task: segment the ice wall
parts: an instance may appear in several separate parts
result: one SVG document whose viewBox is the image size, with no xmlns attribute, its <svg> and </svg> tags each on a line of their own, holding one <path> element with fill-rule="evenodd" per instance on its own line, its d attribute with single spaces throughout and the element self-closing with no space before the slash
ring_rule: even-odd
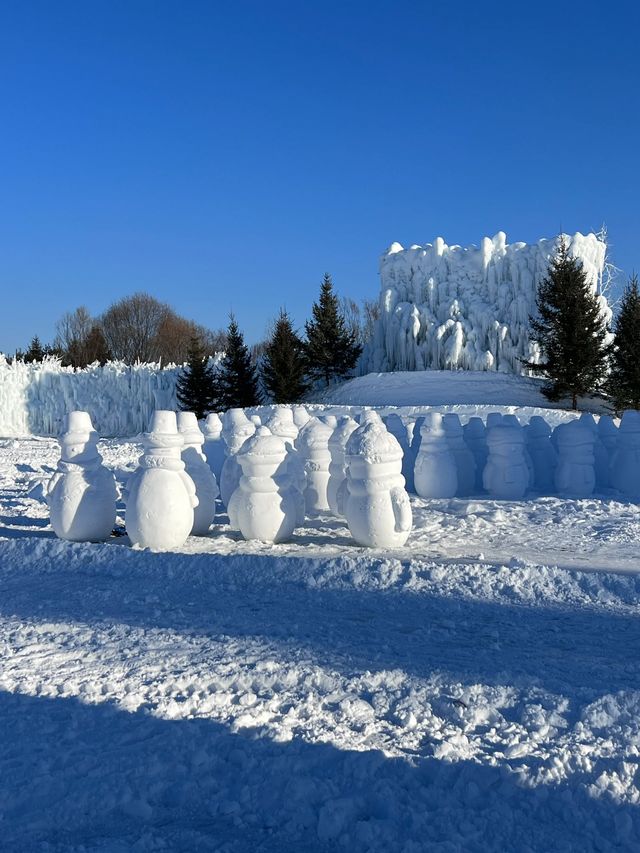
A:
<svg viewBox="0 0 640 853">
<path fill-rule="evenodd" d="M 365 346 L 359 365 L 359 373 L 433 369 L 488 370 L 521 373 L 526 372 L 518 358 L 537 361 L 541 358 L 537 345 L 529 341 L 529 315 L 534 314 L 537 285 L 546 273 L 549 260 L 557 249 L 560 238 L 543 239 L 534 244 L 519 242 L 507 245 L 505 232 L 498 232 L 493 239 L 485 237 L 480 246 L 449 246 L 440 237 L 434 243 L 405 249 L 395 242 L 381 258 L 380 316 L 371 341 Z M 604 312 L 610 317 L 611 312 L 601 292 L 606 252 L 606 243 L 593 233 L 584 235 L 579 232 L 572 236 L 564 235 L 570 254 L 580 259 L 593 289 L 599 294 Z"/>
<path fill-rule="evenodd" d="M 42 363 L 8 362 L 0 353 L 0 436 L 39 435 L 58 435 L 65 414 L 72 410 L 84 410 L 89 412 L 96 429 L 102 436 L 133 436 L 145 430 L 154 409 L 176 409 L 176 379 L 181 368 L 174 365 L 162 368 L 157 364 L 144 364 L 128 366 L 120 362 L 111 362 L 103 366 L 96 365 L 81 369 L 62 367 L 57 359 L 47 359 Z"/>
</svg>

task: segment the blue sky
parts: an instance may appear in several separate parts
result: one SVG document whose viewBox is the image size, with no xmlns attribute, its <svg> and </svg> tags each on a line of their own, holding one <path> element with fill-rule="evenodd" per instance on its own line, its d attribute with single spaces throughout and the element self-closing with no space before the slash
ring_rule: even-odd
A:
<svg viewBox="0 0 640 853">
<path fill-rule="evenodd" d="M 359 299 L 378 296 L 378 256 L 395 239 L 408 246 L 442 235 L 448 242 L 467 244 L 504 229 L 510 240 L 534 240 L 563 230 L 584 232 L 608 224 L 612 261 L 626 273 L 640 266 L 640 178 L 640 63 L 636 58 L 640 13 L 633 3 L 321 2 L 146 2 L 141 1 L 23 2 L 0 6 L 0 351 L 26 345 L 34 332 L 51 341 L 59 314 L 83 304 L 97 314 L 115 299 L 140 289 L 170 303 L 180 312 L 214 328 L 224 326 L 232 308 L 251 343 L 260 339 L 270 318 L 284 304 L 302 326 L 325 271 L 331 272 L 338 292 Z"/>
</svg>

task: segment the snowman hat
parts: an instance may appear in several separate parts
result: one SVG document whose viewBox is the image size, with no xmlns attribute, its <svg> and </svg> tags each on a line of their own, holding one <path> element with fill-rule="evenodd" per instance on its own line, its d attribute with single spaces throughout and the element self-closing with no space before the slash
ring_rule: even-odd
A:
<svg viewBox="0 0 640 853">
<path fill-rule="evenodd" d="M 184 412 L 182 411 L 177 413 L 177 426 L 179 433 L 183 436 L 185 443 L 190 445 L 195 444 L 202 445 L 204 442 L 204 436 L 199 426 L 197 418 L 194 412 Z"/>
<path fill-rule="evenodd" d="M 164 410 L 155 410 L 152 416 L 147 434 L 151 436 L 172 436 L 178 433 L 176 413 L 172 411 Z"/>
<path fill-rule="evenodd" d="M 273 434 L 267 426 L 260 426 L 252 436 L 246 440 L 238 454 L 239 458 L 247 456 L 253 456 L 267 460 L 275 458 L 284 458 L 288 452 L 284 440 L 280 437 Z"/>
<path fill-rule="evenodd" d="M 206 434 L 212 434 L 219 435 L 222 429 L 222 422 L 218 413 L 211 413 L 207 415 L 204 426 L 204 430 Z"/>
<path fill-rule="evenodd" d="M 68 413 L 65 417 L 64 429 L 61 438 L 66 443 L 75 443 L 86 442 L 92 439 L 97 441 L 98 437 L 97 433 L 94 429 L 89 412 L 84 411 L 73 411 Z"/>
</svg>

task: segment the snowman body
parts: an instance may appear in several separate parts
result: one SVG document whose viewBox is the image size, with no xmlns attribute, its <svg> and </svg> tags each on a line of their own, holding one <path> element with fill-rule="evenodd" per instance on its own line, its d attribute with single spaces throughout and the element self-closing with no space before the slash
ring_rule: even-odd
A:
<svg viewBox="0 0 640 853">
<path fill-rule="evenodd" d="M 494 498 L 501 500 L 519 500 L 523 498 L 529 486 L 530 474 L 524 455 L 524 438 L 522 428 L 505 423 L 501 420 L 498 424 L 488 430 L 487 439 L 489 454 L 483 477 L 483 484 L 488 493 Z"/>
<path fill-rule="evenodd" d="M 412 431 L 399 415 L 394 412 L 382 418 L 387 430 L 396 438 L 403 452 L 402 469 L 402 474 L 405 480 L 405 487 L 408 492 L 415 492 L 413 477 L 414 476 L 415 458 L 412 458 L 411 451 L 411 439 Z"/>
<path fill-rule="evenodd" d="M 551 433 L 551 428 L 541 416 L 532 416 L 528 425 L 524 428 L 525 442 L 533 467 L 533 487 L 539 492 L 546 494 L 554 493 L 555 488 L 555 472 L 558 460 L 558 454 L 550 439 Z"/>
<path fill-rule="evenodd" d="M 595 461 L 593 449 L 594 441 L 592 430 L 579 421 L 575 420 L 561 425 L 555 430 L 558 452 L 558 463 L 555 474 L 555 483 L 558 493 L 564 496 L 577 497 L 588 497 L 593 493 L 595 486 Z"/>
<path fill-rule="evenodd" d="M 297 526 L 303 525 L 305 517 L 304 492 L 306 483 L 305 476 L 304 463 L 296 447 L 299 430 L 294 420 L 293 410 L 289 406 L 277 405 L 266 424 L 271 433 L 284 441 L 287 451 L 286 457 L 278 468 L 276 479 L 283 482 L 288 481 L 290 487 L 296 490 L 299 494 L 296 522 Z"/>
<path fill-rule="evenodd" d="M 611 467 L 611 485 L 626 497 L 637 500 L 640 496 L 640 412 L 634 410 L 624 411 L 618 432 L 617 445 Z"/>
<path fill-rule="evenodd" d="M 304 498 L 305 514 L 309 517 L 316 517 L 323 514 L 329 514 L 331 510 L 328 500 L 329 468 L 331 457 L 329 449 L 329 443 L 332 433 L 331 427 L 316 418 L 312 418 L 300 432 L 298 437 L 297 448 L 303 461 L 305 477 Z"/>
<path fill-rule="evenodd" d="M 158 551 L 168 550 L 182 546 L 191 532 L 194 522 L 194 510 L 198 503 L 193 482 L 186 472 L 181 456 L 184 438 L 178 433 L 175 412 L 157 411 L 153 415 L 150 431 L 144 435 L 144 452 L 138 468 L 128 482 L 128 494 L 126 508 L 126 528 L 132 544 Z"/>
<path fill-rule="evenodd" d="M 402 450 L 396 439 L 386 429 L 383 424 L 369 421 L 354 431 L 348 441 L 346 450 L 347 472 L 347 494 L 345 504 L 345 516 L 352 535 L 359 545 L 382 548 L 401 547 L 406 543 L 412 528 L 412 511 L 401 472 L 402 462 Z"/>
<path fill-rule="evenodd" d="M 437 498 L 450 498 L 455 496 L 458 490 L 458 481 L 456 460 L 442 425 L 442 416 L 436 412 L 430 412 L 425 417 L 420 428 L 421 434 L 420 447 L 416 458 L 414 474 L 415 491 L 420 497 L 428 499 Z"/>
<path fill-rule="evenodd" d="M 474 457 L 464 441 L 463 429 L 458 416 L 454 413 L 446 413 L 442 419 L 442 424 L 456 463 L 458 484 L 457 497 L 464 497 L 473 494 L 476 481 L 476 465 Z"/>
<path fill-rule="evenodd" d="M 591 431 L 594 441 L 593 450 L 594 456 L 595 486 L 597 490 L 605 489 L 610 487 L 610 473 L 609 469 L 610 465 L 609 454 L 607 449 L 602 441 L 596 421 L 591 413 L 585 412 L 580 416 L 579 421 Z"/>
<path fill-rule="evenodd" d="M 488 448 L 486 435 L 487 431 L 481 417 L 473 416 L 469 420 L 463 427 L 463 437 L 465 443 L 473 455 L 475 463 L 475 491 L 479 492 L 483 491 L 483 473 L 488 457 Z"/>
<path fill-rule="evenodd" d="M 343 499 L 345 494 L 346 472 L 346 460 L 345 456 L 347 442 L 353 432 L 357 429 L 358 425 L 350 416 L 345 416 L 340 419 L 329 440 L 328 445 L 331 460 L 329 466 L 329 479 L 327 487 L 327 499 L 331 512 L 337 517 L 342 517 L 344 513 Z"/>
<path fill-rule="evenodd" d="M 227 411 L 224 416 L 222 433 L 226 450 L 226 457 L 222 467 L 219 485 L 220 493 L 220 498 L 224 506 L 228 509 L 229 502 L 233 493 L 238 486 L 242 471 L 235 457 L 245 441 L 255 433 L 256 427 L 241 408 L 235 408 Z"/>
<path fill-rule="evenodd" d="M 215 501 L 218 494 L 218 489 L 215 477 L 208 464 L 202 449 L 205 441 L 204 436 L 199 427 L 195 414 L 190 412 L 179 412 L 177 416 L 178 429 L 184 441 L 181 456 L 185 466 L 185 471 L 194 483 L 198 503 L 194 510 L 194 521 L 191 533 L 197 536 L 207 536 L 215 515 Z"/>
<path fill-rule="evenodd" d="M 288 540 L 295 529 L 297 516 L 297 507 L 300 497 L 283 468 L 288 450 L 282 438 L 272 435 L 267 427 L 261 427 L 243 445 L 236 457 L 242 471 L 239 487 L 232 496 L 228 510 L 236 517 L 238 528 L 245 539 L 276 543 Z"/>
<path fill-rule="evenodd" d="M 212 413 L 207 416 L 203 427 L 204 441 L 203 451 L 207 462 L 216 480 L 219 485 L 223 463 L 226 457 L 224 440 L 222 436 L 222 422 L 218 413 Z"/>
<path fill-rule="evenodd" d="M 117 495 L 114 475 L 102 463 L 102 458 L 97 449 L 98 436 L 93 428 L 89 414 L 85 412 L 71 412 L 66 419 L 65 431 L 60 437 L 61 456 L 54 474 L 48 484 L 47 495 L 52 528 L 59 538 L 71 541 L 84 542 L 102 541 L 108 538 L 115 524 Z"/>
</svg>

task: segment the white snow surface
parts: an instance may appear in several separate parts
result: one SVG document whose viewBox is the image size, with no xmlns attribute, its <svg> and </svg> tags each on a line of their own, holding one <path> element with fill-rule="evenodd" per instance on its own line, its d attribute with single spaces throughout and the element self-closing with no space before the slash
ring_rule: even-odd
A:
<svg viewBox="0 0 640 853">
<path fill-rule="evenodd" d="M 539 361 L 540 353 L 537 345 L 529 340 L 529 317 L 536 314 L 535 299 L 538 285 L 546 273 L 550 258 L 556 253 L 561 237 L 540 240 L 532 245 L 521 242 L 507 244 L 505 232 L 500 231 L 492 238 L 484 237 L 480 246 L 447 245 L 441 237 L 423 246 L 414 245 L 407 249 L 394 242 L 380 260 L 381 291 L 379 298 L 380 314 L 372 339 L 365 347 L 359 367 L 361 373 L 384 371 L 456 368 L 522 373 L 525 369 L 519 359 Z M 606 243 L 595 234 L 562 235 L 570 254 L 580 259 L 594 293 L 599 295 L 603 313 L 610 318 L 611 313 L 602 289 L 606 258 Z"/>
<path fill-rule="evenodd" d="M 640 828 L 640 506 L 601 495 L 577 501 L 552 497 L 516 502 L 486 499 L 411 500 L 415 526 L 406 548 L 382 551 L 355 547 L 342 520 L 321 516 L 298 529 L 289 545 L 245 543 L 220 514 L 208 537 L 189 538 L 183 549 L 165 555 L 130 549 L 124 535 L 98 545 L 66 543 L 53 537 L 41 488 L 56 466 L 58 446 L 51 438 L 0 440 L 0 848 L 4 851 L 219 851 L 225 853 L 488 851 L 637 851 Z M 142 451 L 134 441 L 108 440 L 99 449 L 121 485 Z"/>
</svg>

